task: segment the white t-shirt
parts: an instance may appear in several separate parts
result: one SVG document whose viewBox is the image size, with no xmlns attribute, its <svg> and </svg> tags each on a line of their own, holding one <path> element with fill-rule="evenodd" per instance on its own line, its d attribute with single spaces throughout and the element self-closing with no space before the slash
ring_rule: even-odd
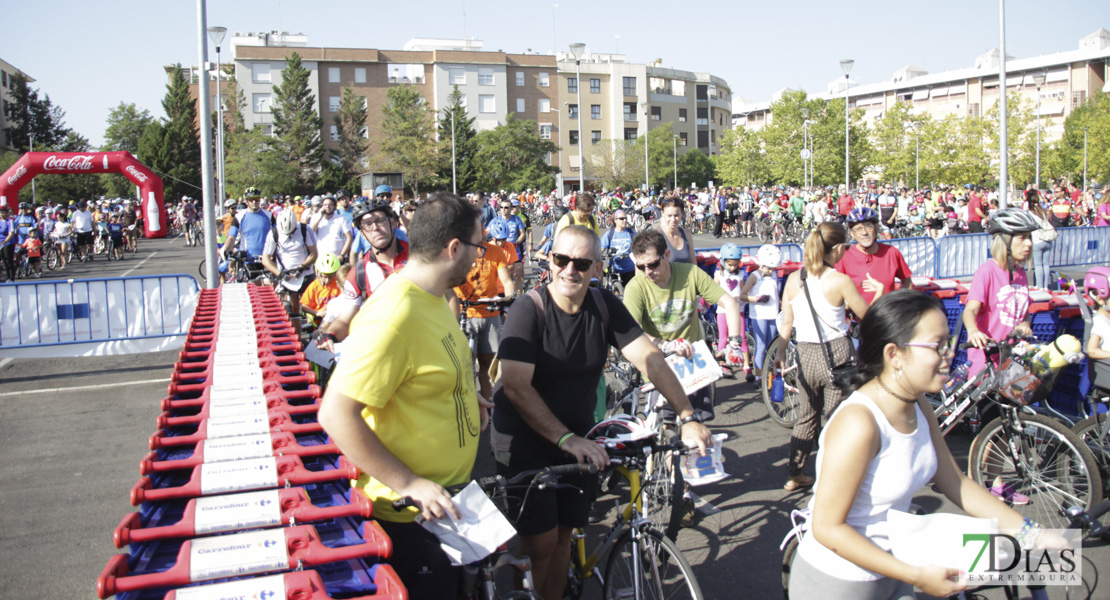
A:
<svg viewBox="0 0 1110 600">
<path fill-rule="evenodd" d="M 284 269 L 291 269 L 301 266 L 308 256 L 307 246 L 317 245 L 316 235 L 311 228 L 305 227 L 305 232 L 302 240 L 301 228 L 299 224 L 294 230 L 293 234 L 287 237 L 277 234 L 278 241 L 276 245 L 273 232 L 267 235 L 263 251 L 263 256 L 271 256 L 276 254 L 279 266 Z"/>
<path fill-rule="evenodd" d="M 750 318 L 762 320 L 775 320 L 780 312 L 778 290 L 778 281 L 777 276 L 773 274 L 764 278 L 758 270 L 750 273 L 749 278 L 754 278 L 755 281 L 749 291 L 748 296 L 754 298 L 764 295 L 769 297 L 766 302 L 749 302 L 749 308 Z"/>
<path fill-rule="evenodd" d="M 93 219 L 92 213 L 86 210 L 82 211 L 79 210 L 74 212 L 71 220 L 75 231 L 79 233 L 86 233 L 92 231 Z"/>
<path fill-rule="evenodd" d="M 1110 319 L 1100 314 L 1096 313 L 1093 320 L 1093 324 L 1091 334 L 1100 336 L 1100 349 L 1106 351 L 1110 351 Z"/>
<path fill-rule="evenodd" d="M 316 234 L 319 255 L 326 253 L 340 254 L 344 245 L 346 233 L 350 227 L 342 216 L 335 212 L 330 219 L 321 213 L 313 221 Z"/>
</svg>

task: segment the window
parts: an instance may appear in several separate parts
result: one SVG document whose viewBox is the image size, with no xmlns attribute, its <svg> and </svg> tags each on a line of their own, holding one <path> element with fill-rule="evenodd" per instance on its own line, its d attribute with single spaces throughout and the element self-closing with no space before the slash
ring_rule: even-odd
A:
<svg viewBox="0 0 1110 600">
<path fill-rule="evenodd" d="M 591 105 L 591 119 L 596 120 L 601 120 L 601 105 L 596 105 Z"/>
<path fill-rule="evenodd" d="M 980 114 L 980 103 L 970 103 L 968 110 L 968 116 L 973 117 L 978 117 Z"/>
<path fill-rule="evenodd" d="M 546 72 L 538 72 L 538 83 L 539 87 L 547 87 L 550 85 L 549 80 L 549 74 Z"/>
<path fill-rule="evenodd" d="M 271 93 L 254 93 L 252 95 L 253 113 L 269 113 L 271 106 Z"/>
<path fill-rule="evenodd" d="M 636 96 L 636 77 L 623 77 L 623 87 L 624 95 L 629 96 Z"/>
<path fill-rule="evenodd" d="M 449 70 L 449 83 L 453 85 L 463 85 L 466 83 L 465 72 L 465 68 L 461 67 L 451 67 Z"/>
<path fill-rule="evenodd" d="M 632 143 L 636 141 L 637 137 L 637 128 L 624 128 L 624 140 L 627 142 Z"/>
<path fill-rule="evenodd" d="M 479 113 L 492 113 L 496 112 L 495 95 L 479 95 Z"/>
<path fill-rule="evenodd" d="M 542 113 L 549 113 L 551 109 L 550 104 L 550 99 L 544 98 L 539 99 L 539 111 Z"/>
<path fill-rule="evenodd" d="M 257 83 L 267 83 L 272 81 L 271 76 L 270 63 L 251 63 L 252 82 Z"/>
<path fill-rule="evenodd" d="M 1081 90 L 1079 91 L 1073 91 L 1071 95 L 1071 102 L 1070 106 L 1072 110 L 1082 107 L 1086 101 L 1086 90 Z"/>
<path fill-rule="evenodd" d="M 656 121 L 661 121 L 661 107 L 657 106 L 652 106 L 650 109 L 651 120 Z"/>
<path fill-rule="evenodd" d="M 697 142 L 699 148 L 708 147 L 709 143 L 708 131 L 697 131 Z"/>
<path fill-rule="evenodd" d="M 680 139 L 679 140 L 679 145 L 685 147 L 688 145 L 688 132 L 680 132 L 679 135 Z"/>
<path fill-rule="evenodd" d="M 567 133 L 569 133 L 569 145 L 575 146 L 578 145 L 579 139 L 579 132 L 576 130 L 571 130 Z"/>
<path fill-rule="evenodd" d="M 4 71 L 0 70 L 0 84 L 4 87 L 8 87 L 8 74 Z"/>
<path fill-rule="evenodd" d="M 365 68 L 355 68 L 355 83 L 366 83 L 367 81 L 366 77 L 367 73 Z"/>
<path fill-rule="evenodd" d="M 632 102 L 632 103 L 625 102 L 623 105 L 624 121 L 633 121 L 637 120 L 636 109 L 636 103 Z"/>
<path fill-rule="evenodd" d="M 338 129 L 336 125 L 332 125 L 330 128 L 330 138 L 333 142 L 339 140 L 339 136 Z"/>
<path fill-rule="evenodd" d="M 704 107 L 700 107 L 696 109 L 696 115 L 697 117 L 696 124 L 700 126 L 707 125 L 709 124 L 708 115 L 708 109 Z"/>
<path fill-rule="evenodd" d="M 567 77 L 567 89 L 568 93 L 578 93 L 578 82 L 577 77 Z"/>
<path fill-rule="evenodd" d="M 699 84 L 695 86 L 696 92 L 695 91 L 696 100 L 701 101 L 708 101 L 708 86 Z"/>
<path fill-rule="evenodd" d="M 539 124 L 539 130 L 540 138 L 546 140 L 550 140 L 552 137 L 552 124 Z"/>
<path fill-rule="evenodd" d="M 339 83 L 341 79 L 340 78 L 340 67 L 328 67 L 328 79 L 329 83 Z"/>
<path fill-rule="evenodd" d="M 525 98 L 517 98 L 516 101 L 516 113 L 525 113 Z"/>
<path fill-rule="evenodd" d="M 273 127 L 270 123 L 261 125 L 263 134 L 272 138 L 273 134 Z"/>
<path fill-rule="evenodd" d="M 329 112 L 338 112 L 340 108 L 340 96 L 329 96 Z"/>
<path fill-rule="evenodd" d="M 568 118 L 573 119 L 578 119 L 578 104 L 568 104 Z"/>
<path fill-rule="evenodd" d="M 494 72 L 493 68 L 481 67 L 478 70 L 478 84 L 480 85 L 487 86 L 494 85 Z"/>
<path fill-rule="evenodd" d="M 679 111 L 678 122 L 687 122 L 688 114 L 688 110 L 685 108 L 680 108 Z"/>
<path fill-rule="evenodd" d="M 590 78 L 590 93 L 600 93 L 600 78 Z"/>
<path fill-rule="evenodd" d="M 523 71 L 517 71 L 515 75 L 516 86 L 521 87 L 525 86 L 525 76 Z"/>
<path fill-rule="evenodd" d="M 600 142 L 602 138 L 602 132 L 599 130 L 593 130 L 591 133 L 591 143 L 596 144 Z"/>
</svg>

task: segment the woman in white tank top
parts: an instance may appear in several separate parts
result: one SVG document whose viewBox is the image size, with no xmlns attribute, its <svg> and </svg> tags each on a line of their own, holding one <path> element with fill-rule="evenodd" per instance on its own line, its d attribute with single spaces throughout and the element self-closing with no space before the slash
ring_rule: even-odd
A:
<svg viewBox="0 0 1110 600">
<path fill-rule="evenodd" d="M 967 586 L 956 582 L 959 571 L 954 565 L 912 566 L 890 555 L 886 515 L 891 508 L 906 512 L 914 495 L 932 479 L 949 499 L 973 517 L 998 519 L 999 530 L 1016 536 L 1020 543 L 1037 541 L 1057 546 L 1062 540 L 1030 523 L 1026 528 L 1022 516 L 964 475 L 957 466 L 941 436 L 933 410 L 925 394 L 938 392 L 946 381 L 952 353 L 945 314 L 940 301 L 918 291 L 902 290 L 881 296 L 862 319 L 858 388 L 836 411 L 823 433 L 817 460 L 817 482 L 811 506 L 810 530 L 799 546 L 788 587 L 793 598 L 914 599 L 914 586 L 933 596 L 948 596 Z"/>
</svg>

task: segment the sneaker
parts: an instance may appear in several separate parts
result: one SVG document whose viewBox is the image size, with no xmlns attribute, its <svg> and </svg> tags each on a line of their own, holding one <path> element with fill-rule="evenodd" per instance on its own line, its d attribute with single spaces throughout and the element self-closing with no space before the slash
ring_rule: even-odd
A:
<svg viewBox="0 0 1110 600">
<path fill-rule="evenodd" d="M 1029 497 L 1016 491 L 1013 484 L 1005 484 L 993 486 L 990 490 L 991 494 L 1000 499 L 1013 505 L 1027 505 L 1030 501 Z"/>
</svg>

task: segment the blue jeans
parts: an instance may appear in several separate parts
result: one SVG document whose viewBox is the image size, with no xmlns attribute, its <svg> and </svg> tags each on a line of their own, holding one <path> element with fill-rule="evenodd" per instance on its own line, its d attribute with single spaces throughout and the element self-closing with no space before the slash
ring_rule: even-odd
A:
<svg viewBox="0 0 1110 600">
<path fill-rule="evenodd" d="M 752 332 L 756 347 L 754 352 L 753 363 L 753 368 L 758 369 L 762 369 L 766 353 L 771 343 L 776 339 L 777 333 L 777 329 L 775 320 L 769 319 L 754 319 L 749 319 L 749 327 Z"/>
<path fill-rule="evenodd" d="M 1032 253 L 1034 265 L 1034 285 L 1039 288 L 1043 288 L 1047 289 L 1050 284 L 1050 267 L 1049 263 L 1050 255 L 1054 245 L 1054 241 L 1044 242 L 1034 242 Z"/>
</svg>

